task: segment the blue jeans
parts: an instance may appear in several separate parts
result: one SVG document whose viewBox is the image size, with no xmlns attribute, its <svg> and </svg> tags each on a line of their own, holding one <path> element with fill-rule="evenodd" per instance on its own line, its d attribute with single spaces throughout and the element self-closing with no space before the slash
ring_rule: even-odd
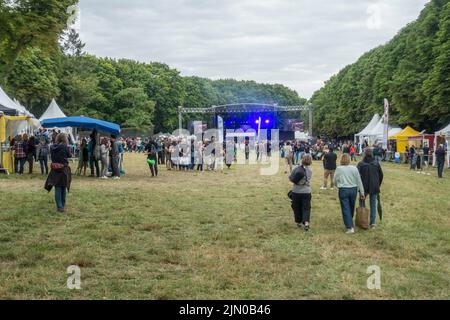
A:
<svg viewBox="0 0 450 320">
<path fill-rule="evenodd" d="M 439 178 L 442 178 L 443 177 L 444 161 L 437 161 L 438 175 Z"/>
<path fill-rule="evenodd" d="M 55 198 L 56 204 L 58 209 L 64 209 L 65 207 L 67 191 L 67 188 L 63 187 L 55 187 Z"/>
<path fill-rule="evenodd" d="M 355 210 L 357 195 L 357 188 L 340 188 L 339 191 L 339 196 L 342 212 L 343 220 L 345 225 L 348 230 L 354 227 L 353 220 Z"/>
<path fill-rule="evenodd" d="M 370 225 L 374 225 L 376 223 L 377 207 L 377 200 L 378 194 L 371 194 L 369 195 L 365 195 L 367 196 L 365 197 L 370 196 Z"/>
</svg>

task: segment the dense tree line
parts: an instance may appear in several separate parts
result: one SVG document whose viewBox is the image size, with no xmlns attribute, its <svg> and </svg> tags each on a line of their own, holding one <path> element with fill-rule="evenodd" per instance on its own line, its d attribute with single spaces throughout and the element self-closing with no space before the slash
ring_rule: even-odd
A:
<svg viewBox="0 0 450 320">
<path fill-rule="evenodd" d="M 348 66 L 330 79 L 321 90 L 317 91 L 311 99 L 315 107 L 314 120 L 316 131 L 335 136 L 343 136 L 352 135 L 365 126 L 375 112 L 383 114 L 383 99 L 388 98 L 391 103 L 391 111 L 392 121 L 400 125 L 410 124 L 419 129 L 436 130 L 450 122 L 450 0 L 432 0 L 421 13 L 418 20 L 408 25 L 393 39 L 387 44 L 374 49 L 362 56 L 355 64 Z"/>
<path fill-rule="evenodd" d="M 55 97 L 65 113 L 69 115 L 85 115 L 119 123 L 124 127 L 156 132 L 174 130 L 178 123 L 178 106 L 203 108 L 226 103 L 247 102 L 277 103 L 281 105 L 295 105 L 306 102 L 296 92 L 281 85 L 258 84 L 252 81 L 220 80 L 216 81 L 195 77 L 182 77 L 178 71 L 162 63 L 143 63 L 130 60 L 117 60 L 98 57 L 84 53 L 84 45 L 75 31 L 66 31 L 63 23 L 68 17 L 66 7 L 77 1 L 35 0 L 8 1 L 0 0 L 0 21 L 7 29 L 0 29 L 0 73 L 3 85 L 7 92 L 18 99 L 33 113 L 38 116 L 44 112 L 51 99 Z M 31 30 L 21 28 L 30 23 L 37 28 Z M 27 38 L 26 42 L 22 43 L 21 38 Z"/>
</svg>

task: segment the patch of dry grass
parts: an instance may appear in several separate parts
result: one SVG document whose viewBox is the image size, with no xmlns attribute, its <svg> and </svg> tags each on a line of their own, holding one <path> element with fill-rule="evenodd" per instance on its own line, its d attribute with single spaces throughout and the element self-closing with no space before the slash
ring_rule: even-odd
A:
<svg viewBox="0 0 450 320">
<path fill-rule="evenodd" d="M 349 236 L 345 235 L 336 191 L 319 191 L 323 171 L 320 163 L 314 163 L 312 229 L 308 235 L 294 226 L 290 204 L 286 195 L 290 187 L 286 175 L 281 172 L 275 176 L 259 176 L 259 166 L 235 166 L 221 173 L 178 172 L 162 170 L 159 178 L 151 179 L 143 155 L 126 155 L 127 176 L 119 181 L 105 181 L 81 177 L 75 177 L 66 214 L 56 214 L 52 194 L 47 194 L 43 188 L 44 179 L 39 176 L 0 177 L 1 202 L 0 225 L 0 297 L 7 299 L 255 299 L 448 299 L 450 295 L 450 224 L 449 177 L 438 182 L 435 171 L 431 176 L 417 175 L 406 167 L 389 164 L 384 165 L 386 179 L 382 196 L 385 220 L 378 229 Z M 80 265 L 82 272 L 82 291 L 71 291 L 66 288 L 66 268 L 73 264 Z M 382 271 L 382 291 L 371 291 L 366 288 L 367 267 L 378 264 Z"/>
</svg>

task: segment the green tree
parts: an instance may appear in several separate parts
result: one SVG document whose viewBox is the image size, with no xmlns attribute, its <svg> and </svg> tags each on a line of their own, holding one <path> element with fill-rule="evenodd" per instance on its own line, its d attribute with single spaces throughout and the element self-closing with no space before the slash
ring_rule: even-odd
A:
<svg viewBox="0 0 450 320">
<path fill-rule="evenodd" d="M 70 6 L 78 2 L 74 0 L 20 0 L 8 1 L 2 0 L 0 3 L 0 42 L 2 50 L 0 52 L 1 56 L 0 73 L 2 79 L 6 82 L 6 80 L 13 70 L 16 61 L 25 50 L 31 47 L 36 47 L 41 49 L 43 54 L 49 54 L 58 50 L 58 40 L 62 31 L 66 27 L 66 23 L 69 16 L 66 9 Z"/>
</svg>

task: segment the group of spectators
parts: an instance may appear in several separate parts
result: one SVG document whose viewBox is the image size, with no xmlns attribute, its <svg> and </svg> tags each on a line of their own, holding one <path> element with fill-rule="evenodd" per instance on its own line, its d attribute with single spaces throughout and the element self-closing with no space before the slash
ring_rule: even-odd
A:
<svg viewBox="0 0 450 320">
<path fill-rule="evenodd" d="M 14 170 L 17 175 L 23 175 L 25 171 L 25 166 L 28 165 L 28 174 L 33 174 L 34 167 L 34 163 L 39 162 L 42 175 L 47 175 L 49 172 L 48 163 L 50 146 L 56 142 L 57 135 L 62 131 L 54 130 L 47 130 L 42 128 L 33 134 L 20 134 L 14 137 L 10 137 L 10 147 L 14 154 Z"/>
<path fill-rule="evenodd" d="M 281 157 L 285 159 L 286 165 L 285 174 L 288 170 L 292 173 L 293 166 L 300 164 L 301 160 L 304 155 L 310 155 L 313 161 L 314 160 L 322 161 L 328 150 L 333 149 L 331 150 L 339 149 L 343 153 L 349 154 L 352 161 L 356 161 L 357 149 L 356 145 L 349 143 L 344 143 L 326 142 L 320 139 L 311 146 L 311 144 L 307 142 L 301 141 L 288 141 L 280 143 Z M 376 151 L 374 149 L 374 154 Z"/>
<path fill-rule="evenodd" d="M 331 189 L 333 190 L 335 186 L 339 189 L 339 197 L 343 219 L 347 234 L 351 234 L 355 233 L 353 221 L 358 195 L 362 206 L 365 206 L 365 202 L 366 198 L 370 198 L 370 228 L 376 228 L 376 216 L 378 207 L 382 207 L 379 198 L 380 190 L 383 179 L 383 172 L 379 161 L 375 158 L 373 148 L 366 148 L 364 152 L 363 159 L 357 166 L 351 165 L 352 159 L 350 153 L 342 153 L 340 161 L 340 166 L 337 165 L 337 155 L 330 146 L 323 158 L 324 174 L 324 183 L 321 189 L 327 190 L 328 180 L 331 180 Z M 290 194 L 295 220 L 298 226 L 308 231 L 310 227 L 312 191 L 311 185 L 312 175 L 312 156 L 306 153 L 301 160 L 301 165 L 296 167 L 291 173 L 290 180 L 294 184 Z"/>
<path fill-rule="evenodd" d="M 108 179 L 109 176 L 116 180 L 120 179 L 122 173 L 124 173 L 123 166 L 125 147 L 125 143 L 123 138 L 118 139 L 114 134 L 109 137 L 100 137 L 95 130 L 90 134 L 89 138 L 82 138 L 80 144 L 77 145 L 78 163 L 76 174 L 86 176 L 86 172 L 88 167 L 90 168 L 90 177 L 96 177 L 102 179 Z"/>
</svg>

